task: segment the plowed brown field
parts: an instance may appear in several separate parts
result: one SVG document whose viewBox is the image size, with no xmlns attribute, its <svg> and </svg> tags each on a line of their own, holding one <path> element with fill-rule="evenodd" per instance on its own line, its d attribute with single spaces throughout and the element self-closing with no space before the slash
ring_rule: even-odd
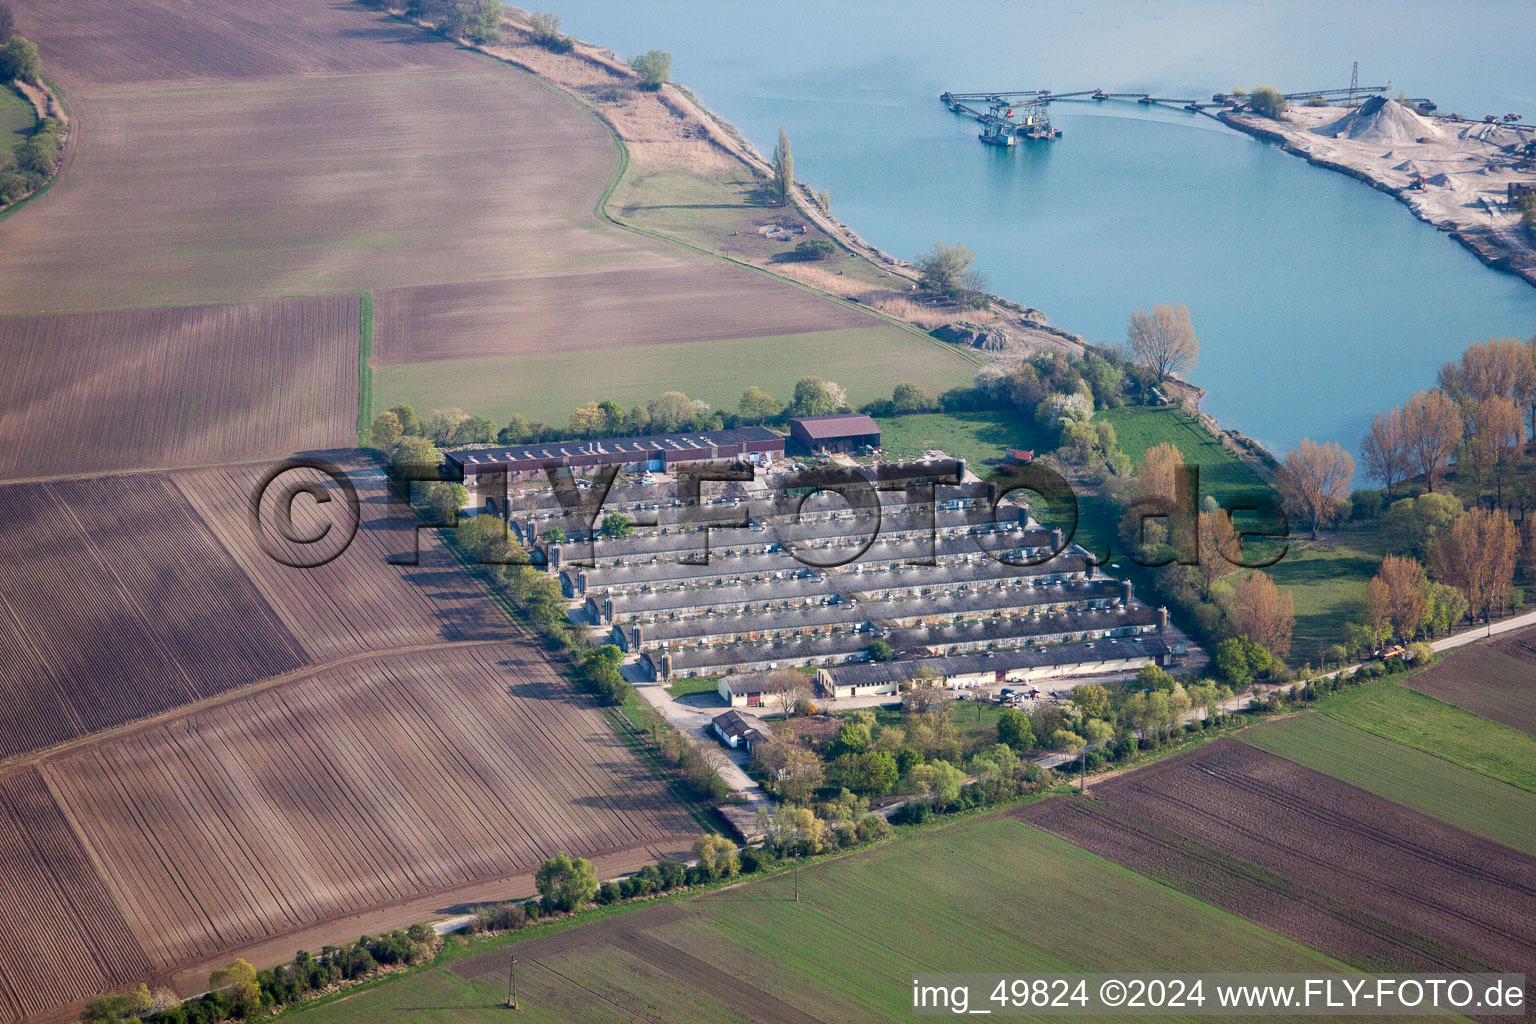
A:
<svg viewBox="0 0 1536 1024">
<path fill-rule="evenodd" d="M 439 67 L 460 59 L 451 44 L 342 0 L 265 0 L 257 5 L 141 0 L 123 4 L 112 0 L 30 0 L 16 12 L 23 32 L 37 42 L 50 59 L 49 71 L 70 87 L 166 80 L 245 78 L 263 76 L 403 70 Z"/>
<path fill-rule="evenodd" d="M 1536 939 L 1528 925 L 1536 916 L 1536 859 L 1282 759 L 1227 739 L 1105 782 L 1087 799 L 1057 798 L 1021 810 L 1019 817 L 1066 839 L 1331 954 L 1375 969 L 1468 970 L 1488 967 L 1536 974 Z"/>
<path fill-rule="evenodd" d="M 1405 679 L 1406 686 L 1494 721 L 1536 736 L 1536 629 L 1525 629 L 1492 642 L 1469 645 L 1426 670 Z"/>
<path fill-rule="evenodd" d="M 291 671 L 309 662 L 303 646 L 171 484 L 160 476 L 146 475 L 0 487 L 0 760 L 153 714 L 263 678 Z"/>
<path fill-rule="evenodd" d="M 142 309 L 64 315 L 0 317 L 0 349 L 6 356 L 6 372 L 0 389 L 0 479 L 210 463 L 343 445 L 355 441 L 358 397 L 359 300 L 353 295 L 208 306 Z"/>
<path fill-rule="evenodd" d="M 557 848 L 590 856 L 639 846 L 685 849 L 695 827 L 659 782 L 630 755 L 599 714 L 529 649 L 511 642 L 387 656 L 340 668 L 55 758 L 44 767 L 156 964 L 165 967 L 242 946 L 338 916 L 530 870 Z"/>
<path fill-rule="evenodd" d="M 542 353 L 728 338 L 759 337 L 872 326 L 868 314 L 833 304 L 811 292 L 799 292 L 769 278 L 722 265 L 705 264 L 589 273 L 394 290 L 377 296 L 375 358 L 379 364 Z M 744 312 L 755 308 L 763 315 L 753 317 Z"/>
<path fill-rule="evenodd" d="M 35 768 L 0 776 L 0 1021 L 22 1018 L 144 979 L 152 969 L 146 956 Z"/>
</svg>

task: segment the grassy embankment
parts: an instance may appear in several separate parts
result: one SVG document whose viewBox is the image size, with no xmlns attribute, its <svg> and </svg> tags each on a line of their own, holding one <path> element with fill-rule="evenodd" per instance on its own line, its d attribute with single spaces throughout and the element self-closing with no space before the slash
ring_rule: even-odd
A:
<svg viewBox="0 0 1536 1024">
<path fill-rule="evenodd" d="M 1285 971 L 1348 970 L 1339 962 L 1009 818 L 977 818 L 924 832 L 904 842 L 802 868 L 797 880 L 787 873 L 674 904 L 667 915 L 633 911 L 622 924 L 644 929 L 644 943 L 632 940 L 600 921 L 555 947 L 525 957 L 518 974 L 520 1015 L 536 1021 L 596 1021 L 666 1009 L 667 1020 L 736 1021 L 725 984 L 783 1001 L 818 1019 L 893 1019 L 910 1011 L 909 973 L 921 971 L 1084 971 L 1137 965 L 1140 970 L 1232 970 L 1258 962 Z M 315 1024 L 349 1024 L 387 1017 L 416 1024 L 503 1019 L 506 953 L 494 953 L 478 961 L 460 958 L 454 968 L 438 966 L 301 1013 Z M 682 954 L 708 965 L 714 979 L 695 978 L 675 965 Z M 1137 928 L 1106 928 L 1134 906 Z"/>
</svg>

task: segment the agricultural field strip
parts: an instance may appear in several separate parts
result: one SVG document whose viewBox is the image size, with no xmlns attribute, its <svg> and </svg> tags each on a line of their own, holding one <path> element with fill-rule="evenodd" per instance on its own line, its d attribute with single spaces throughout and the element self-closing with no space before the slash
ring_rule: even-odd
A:
<svg viewBox="0 0 1536 1024">
<path fill-rule="evenodd" d="M 1468 712 L 1536 737 L 1536 651 L 1531 647 L 1536 631 L 1526 630 L 1504 641 L 1469 645 L 1452 656 L 1405 680 L 1405 685 L 1436 700 L 1454 705 Z"/>
<path fill-rule="evenodd" d="M 130 309 L 78 314 L 0 316 L 0 346 L 10 355 L 10 372 L 0 390 L 0 433 L 14 441 L 0 455 L 0 478 L 22 479 L 221 462 L 347 444 L 354 439 L 351 409 L 356 407 L 359 306 L 356 294 L 207 305 Z"/>
<path fill-rule="evenodd" d="M 692 824 L 667 801 L 663 788 L 607 737 L 595 711 L 577 709 L 574 694 L 547 668 L 535 694 L 510 701 L 484 682 L 501 674 L 499 656 L 518 652 L 512 645 L 458 649 L 449 661 L 427 655 L 387 659 L 367 674 L 344 672 L 277 689 L 52 759 L 44 770 L 82 826 L 92 850 L 115 852 L 97 859 L 122 905 L 135 908 L 137 925 L 158 965 L 168 966 L 352 910 L 531 869 L 555 841 L 583 854 L 617 850 L 688 833 Z M 542 809 L 547 797 L 564 810 L 555 816 Z M 530 779 L 542 796 L 521 795 Z M 619 804 L 632 802 L 639 819 Z"/>
<path fill-rule="evenodd" d="M 1357 907 L 1352 901 L 1312 886 L 1298 884 L 1249 860 L 1229 854 L 1194 837 L 1188 837 L 1128 805 L 1111 806 L 1101 801 L 1081 802 L 1052 801 L 1015 813 L 1023 820 L 1187 894 L 1368 970 L 1407 970 L 1476 971 L 1492 969 L 1492 965 Z"/>
<path fill-rule="evenodd" d="M 0 776 L 0 921 L 0 1020 L 14 1020 L 145 977 L 151 970 L 149 960 L 101 882 L 36 769 Z"/>
<path fill-rule="evenodd" d="M 1174 833 L 1193 837 L 1219 851 L 1246 860 L 1291 882 L 1346 898 L 1361 909 L 1490 963 L 1529 972 L 1536 963 L 1536 941 L 1525 926 L 1536 914 L 1536 859 L 1470 834 L 1257 749 L 1223 739 L 1200 750 L 1118 778 L 1099 786 L 1099 798 L 1114 806 L 1127 806 Z M 1394 857 L 1391 870 L 1383 870 L 1383 857 Z"/>
<path fill-rule="evenodd" d="M 136 0 L 132 5 L 99 0 L 70 3 L 59 0 L 31 0 L 18 14 L 20 31 L 37 41 L 55 74 L 71 87 L 111 86 L 162 80 L 230 79 L 324 73 L 359 73 L 460 66 L 466 57 L 453 45 L 376 12 L 368 22 L 358 16 L 363 12 L 350 3 L 305 4 L 296 0 L 268 0 L 260 6 L 176 3 L 171 0 Z"/>
<path fill-rule="evenodd" d="M 174 490 L 159 477 L 145 476 L 10 486 L 1 530 L 7 541 L 0 562 L 0 603 L 12 628 L 5 630 L 3 662 L 18 661 L 21 672 L 6 679 L 6 700 L 0 702 L 0 759 L 24 754 L 214 694 L 248 680 L 287 672 L 308 662 L 297 642 Z"/>
<path fill-rule="evenodd" d="M 1370 733 L 1398 742 L 1529 792 L 1536 793 L 1536 738 L 1402 685 L 1383 684 L 1345 689 L 1329 697 L 1321 712 Z"/>
<path fill-rule="evenodd" d="M 694 341 L 775 336 L 880 325 L 869 314 L 828 300 L 819 295 L 723 263 L 691 262 L 685 264 L 617 269 L 594 268 L 584 272 L 387 290 L 378 294 L 375 363 L 380 364 L 521 355 L 608 348 L 621 338 L 623 348 Z"/>
<path fill-rule="evenodd" d="M 1339 962 L 1016 821 L 994 818 L 970 821 L 801 870 L 799 903 L 792 898 L 795 881 L 788 873 L 691 899 L 650 907 L 516 946 L 520 964 L 530 964 L 532 1005 L 561 1008 L 554 1020 L 588 1021 L 593 1002 L 569 988 L 596 978 L 603 998 L 624 1006 L 657 1005 L 657 994 L 684 984 L 712 1002 L 729 990 L 725 1003 L 752 1020 L 811 1019 L 816 1020 L 891 1019 L 910 1008 L 905 976 L 912 971 L 1073 971 L 1103 969 L 1132 960 L 1149 970 L 1235 967 L 1244 962 L 1263 962 L 1278 970 L 1338 970 Z M 314 1024 L 360 1021 L 385 1005 L 404 1007 L 415 978 L 318 1011 Z M 448 970 L 480 982 L 485 992 L 506 976 L 504 951 L 455 962 Z M 1104 928 L 1102 922 L 1132 906 L 1142 910 L 1142 926 L 1129 932 Z M 643 957 L 645 970 L 607 971 L 616 950 Z M 759 1010 L 753 990 L 790 1004 L 785 1014 Z M 991 865 L 985 885 L 956 864 Z M 1030 922 L 1052 922 L 1050 927 L 1020 927 Z"/>
<path fill-rule="evenodd" d="M 1364 731 L 1315 712 L 1273 722 L 1239 733 L 1239 740 L 1517 850 L 1536 856 L 1536 795 L 1423 752 Z"/>
<path fill-rule="evenodd" d="M 435 642 L 528 637 L 526 630 L 510 621 L 443 547 L 433 530 L 420 531 L 420 566 L 389 565 L 386 558 L 409 551 L 411 519 L 391 515 L 379 470 L 372 462 L 348 461 L 341 465 L 358 487 L 362 520 L 355 539 L 345 553 L 328 564 L 307 570 L 279 564 L 260 548 L 250 530 L 245 511 L 261 467 L 234 467 L 175 474 L 172 479 L 238 565 L 247 566 L 251 581 L 316 662 L 328 662 L 367 650 L 412 647 Z"/>
</svg>

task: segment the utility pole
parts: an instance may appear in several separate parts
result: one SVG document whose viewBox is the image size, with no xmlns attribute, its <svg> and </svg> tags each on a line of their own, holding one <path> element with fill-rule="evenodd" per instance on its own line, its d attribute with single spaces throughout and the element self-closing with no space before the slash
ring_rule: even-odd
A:
<svg viewBox="0 0 1536 1024">
<path fill-rule="evenodd" d="M 509 965 L 509 984 L 507 1002 L 507 1007 L 515 1010 L 518 1008 L 516 991 L 516 975 L 515 971 L 517 960 L 515 955 L 511 957 Z"/>
<path fill-rule="evenodd" d="M 1356 96 L 1358 88 L 1358 61 L 1353 62 L 1349 97 L 1347 105 L 1350 109 L 1356 107 Z"/>
<path fill-rule="evenodd" d="M 799 865 L 797 861 L 794 871 L 795 895 L 795 901 L 800 902 L 799 875 Z"/>
<path fill-rule="evenodd" d="M 1080 779 L 1080 795 L 1086 793 L 1086 756 L 1087 748 L 1085 747 L 1080 755 L 1080 766 L 1081 770 Z"/>
</svg>

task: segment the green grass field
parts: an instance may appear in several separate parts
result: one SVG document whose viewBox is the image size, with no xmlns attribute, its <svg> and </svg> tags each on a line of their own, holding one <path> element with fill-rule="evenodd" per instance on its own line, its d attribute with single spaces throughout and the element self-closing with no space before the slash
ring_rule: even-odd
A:
<svg viewBox="0 0 1536 1024">
<path fill-rule="evenodd" d="M 928 449 L 940 449 L 956 457 L 965 459 L 973 471 L 985 476 L 988 469 L 984 460 L 1000 458 L 1007 447 L 1014 447 L 1044 451 L 1052 447 L 1051 440 L 1030 414 L 1009 410 L 921 414 L 878 418 L 882 432 L 882 445 L 888 456 L 898 458 L 917 458 Z M 925 389 L 933 389 L 932 384 L 920 382 Z"/>
<path fill-rule="evenodd" d="M 1340 690 L 1321 704 L 1320 710 L 1330 717 L 1380 737 L 1400 743 L 1520 789 L 1536 794 L 1536 738 L 1490 721 L 1390 681 Z"/>
<path fill-rule="evenodd" d="M 1107 861 L 1013 819 L 991 818 L 958 823 L 867 852 L 802 868 L 797 882 L 789 873 L 671 905 L 623 915 L 563 935 L 559 946 L 518 952 L 519 1019 L 544 1022 L 595 1022 L 630 1018 L 676 1021 L 735 1021 L 741 984 L 823 1021 L 898 1020 L 910 1013 L 910 974 L 917 972 L 1241 970 L 1260 964 L 1273 971 L 1344 971 L 1339 962 Z M 312 1024 L 369 1024 L 380 1019 L 426 1024 L 504 1020 L 506 951 L 454 964 L 471 982 L 438 967 L 299 1014 Z M 672 959 L 679 954 L 694 958 L 692 967 Z"/>
<path fill-rule="evenodd" d="M 1323 714 L 1308 714 L 1247 729 L 1236 737 L 1249 744 L 1497 842 L 1536 856 L 1536 795 L 1426 753 L 1370 733 Z"/>
<path fill-rule="evenodd" d="M 1003 707 L 986 701 L 956 701 L 952 703 L 951 713 L 962 741 L 970 737 L 986 733 L 997 725 Z M 903 716 L 899 706 L 882 706 L 874 709 L 877 724 L 881 726 L 901 726 Z"/>
<path fill-rule="evenodd" d="M 1344 642 L 1348 625 L 1362 613 L 1364 586 L 1379 568 L 1381 557 L 1381 538 L 1366 528 L 1352 528 L 1335 533 L 1327 533 L 1317 542 L 1310 541 L 1304 533 L 1292 536 L 1285 558 L 1265 570 L 1279 586 L 1287 589 L 1294 597 L 1296 619 L 1289 661 L 1295 665 L 1321 666 L 1327 646 Z M 1229 589 L 1242 577 L 1240 573 L 1218 583 L 1217 590 Z"/>
<path fill-rule="evenodd" d="M 0 153 L 9 154 L 18 142 L 22 141 L 37 122 L 34 107 L 11 86 L 0 87 Z"/>
<path fill-rule="evenodd" d="M 627 409 L 669 390 L 681 390 L 715 408 L 735 411 L 743 390 L 755 384 L 785 403 L 792 397 L 795 381 L 806 375 L 818 375 L 845 386 L 852 406 L 889 395 L 896 384 L 916 381 L 935 392 L 972 381 L 976 368 L 944 345 L 891 325 L 769 337 L 717 340 L 527 355 L 382 365 L 374 367 L 375 408 L 383 409 L 405 401 L 419 410 L 456 407 L 503 424 L 515 413 L 563 427 L 574 409 L 592 400 L 613 399 Z"/>
<path fill-rule="evenodd" d="M 759 184 L 746 166 L 733 165 L 727 169 L 701 173 L 679 167 L 645 168 L 632 161 L 606 206 L 609 215 L 624 224 L 673 238 L 708 251 L 753 263 L 770 263 L 792 251 L 799 240 L 823 235 L 796 236 L 794 241 L 777 241 L 758 234 L 758 225 L 774 221 L 806 222 L 800 214 L 766 204 Z M 815 265 L 849 277 L 872 287 L 906 286 L 906 279 L 889 273 L 863 259 L 841 251 L 836 258 Z"/>
<path fill-rule="evenodd" d="M 675 698 L 688 695 L 703 693 L 718 693 L 719 676 L 707 676 L 705 677 L 679 678 L 666 687 L 666 693 Z"/>
<path fill-rule="evenodd" d="M 1125 406 L 1099 412 L 1094 419 L 1111 423 L 1115 428 L 1118 445 L 1134 464 L 1139 465 L 1146 451 L 1159 444 L 1172 443 L 1182 454 L 1187 465 L 1200 467 L 1200 496 L 1211 494 L 1224 506 L 1233 499 L 1254 493 L 1268 491 L 1268 485 L 1259 475 L 1191 417 L 1177 409 Z"/>
</svg>

